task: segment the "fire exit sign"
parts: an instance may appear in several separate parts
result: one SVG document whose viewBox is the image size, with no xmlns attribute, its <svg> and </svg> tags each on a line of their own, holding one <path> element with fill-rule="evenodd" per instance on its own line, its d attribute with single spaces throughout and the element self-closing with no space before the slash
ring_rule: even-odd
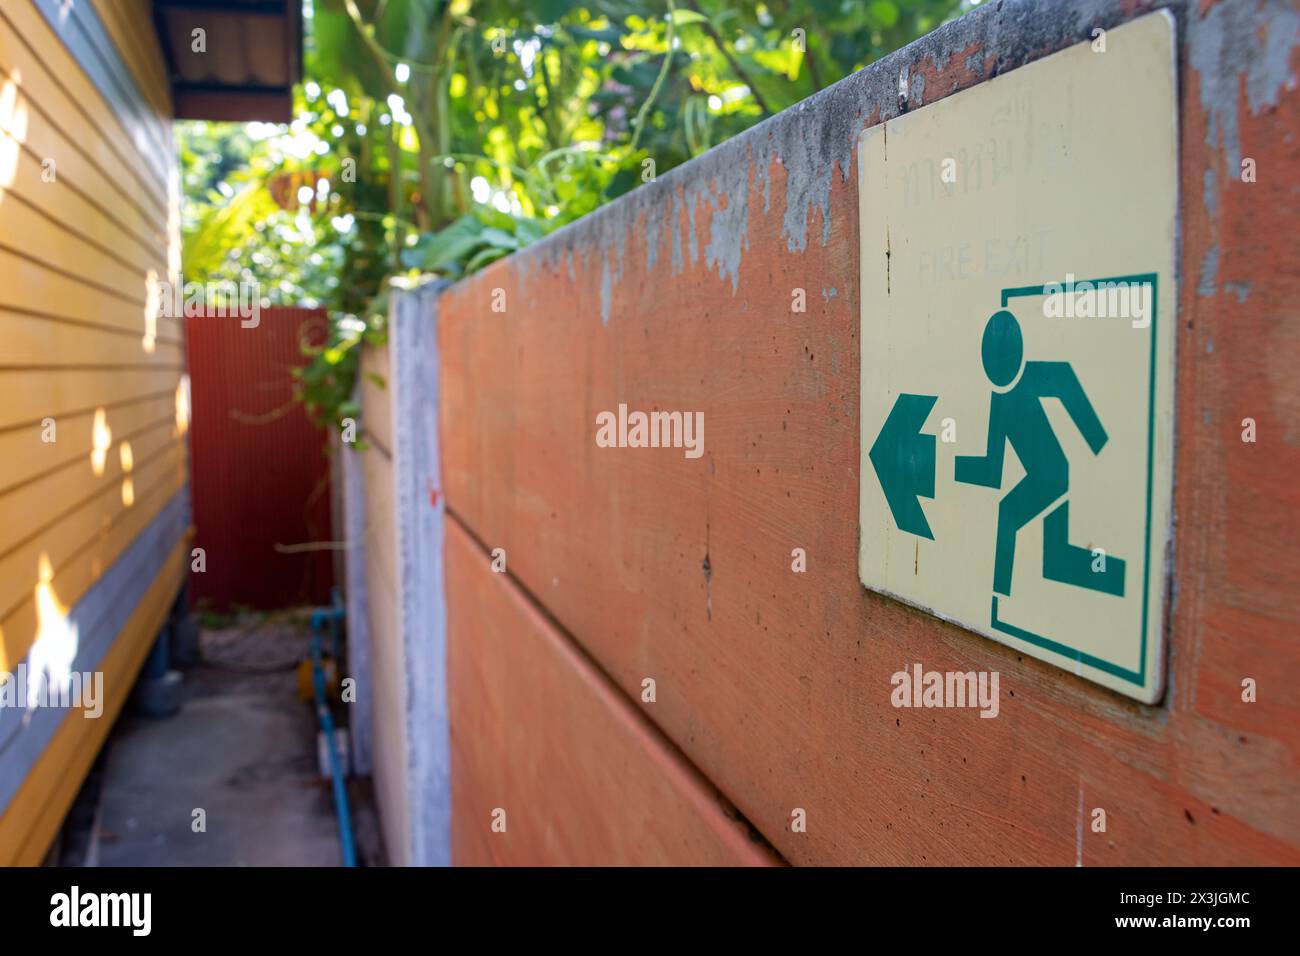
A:
<svg viewBox="0 0 1300 956">
<path fill-rule="evenodd" d="M 1164 624 L 1170 570 L 1174 423 L 1174 265 L 1177 192 L 1174 21 L 1160 11 L 863 132 L 859 144 L 861 244 L 861 457 L 859 573 L 863 584 L 1144 702 L 1155 702 L 1163 692 Z"/>
</svg>

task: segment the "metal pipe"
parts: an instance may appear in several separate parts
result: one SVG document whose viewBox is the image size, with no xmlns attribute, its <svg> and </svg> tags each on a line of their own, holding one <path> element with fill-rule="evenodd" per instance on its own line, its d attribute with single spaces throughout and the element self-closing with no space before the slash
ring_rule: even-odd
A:
<svg viewBox="0 0 1300 956">
<path fill-rule="evenodd" d="M 333 718 L 328 705 L 321 651 L 321 626 L 327 622 L 332 624 L 343 617 L 345 611 L 337 605 L 333 608 L 314 611 L 311 618 L 311 649 L 315 703 L 322 731 L 326 738 L 344 865 L 348 867 L 356 867 L 357 863 L 348 802 L 342 767 L 338 752 Z"/>
</svg>

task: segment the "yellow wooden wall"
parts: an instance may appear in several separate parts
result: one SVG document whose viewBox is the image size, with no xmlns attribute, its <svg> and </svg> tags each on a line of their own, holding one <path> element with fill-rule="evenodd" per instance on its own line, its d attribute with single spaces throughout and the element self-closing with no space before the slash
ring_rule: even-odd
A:
<svg viewBox="0 0 1300 956">
<path fill-rule="evenodd" d="M 169 87 L 146 0 L 93 0 L 93 10 L 130 76 L 125 88 L 137 108 L 128 116 L 101 89 L 33 0 L 6 0 L 0 7 L 0 672 L 11 671 L 25 658 L 49 616 L 74 607 L 187 482 L 185 358 L 180 322 L 150 316 L 150 285 L 173 277 L 178 269 L 177 188 Z M 102 663 L 108 706 L 102 719 L 67 718 L 0 817 L 0 864 L 41 860 L 179 588 L 188 558 L 181 539 Z M 57 430 L 54 443 L 42 440 L 50 418 Z"/>
</svg>

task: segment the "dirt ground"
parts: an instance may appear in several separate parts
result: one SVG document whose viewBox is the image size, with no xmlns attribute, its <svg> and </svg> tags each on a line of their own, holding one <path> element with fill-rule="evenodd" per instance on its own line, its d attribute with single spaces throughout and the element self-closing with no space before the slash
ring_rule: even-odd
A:
<svg viewBox="0 0 1300 956">
<path fill-rule="evenodd" d="M 104 866 L 202 865 L 337 866 L 343 861 L 330 782 L 317 772 L 317 722 L 313 707 L 298 696 L 297 662 L 309 656 L 309 633 L 306 615 L 246 615 L 231 626 L 201 631 L 202 664 L 185 670 L 181 712 L 162 719 L 141 717 L 126 710 L 113 731 L 99 763 L 97 834 L 89 857 Z M 360 865 L 383 865 L 381 843 L 368 780 L 353 778 L 348 785 Z"/>
</svg>

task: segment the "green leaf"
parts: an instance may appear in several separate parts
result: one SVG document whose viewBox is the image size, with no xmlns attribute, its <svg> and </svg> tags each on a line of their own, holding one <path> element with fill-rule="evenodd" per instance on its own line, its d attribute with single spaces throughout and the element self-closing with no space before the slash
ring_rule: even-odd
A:
<svg viewBox="0 0 1300 956">
<path fill-rule="evenodd" d="M 607 42 L 612 45 L 618 45 L 623 35 L 623 31 L 614 25 L 605 28 L 595 29 L 573 26 L 565 27 L 566 31 L 575 38 L 582 40 L 590 40 Z"/>
<path fill-rule="evenodd" d="M 507 255 L 509 250 L 498 247 L 486 247 L 479 252 L 466 264 L 465 272 L 470 273 L 490 263 Z"/>
<path fill-rule="evenodd" d="M 666 18 L 676 26 L 680 26 L 709 20 L 705 15 L 697 11 L 679 8 L 670 12 Z"/>
<path fill-rule="evenodd" d="M 891 28 L 899 21 L 899 10 L 895 3 L 885 0 L 875 0 L 868 8 L 869 15 L 878 25 L 884 28 Z"/>
<path fill-rule="evenodd" d="M 438 232 L 421 234 L 415 245 L 403 251 L 402 258 L 404 264 L 429 271 L 436 271 L 463 260 L 483 243 L 483 233 L 486 227 L 472 214 L 466 214 Z"/>
<path fill-rule="evenodd" d="M 323 88 L 338 87 L 353 95 L 359 89 L 374 99 L 382 100 L 388 93 L 387 85 L 369 50 L 365 46 L 345 7 L 343 0 L 316 0 L 312 18 L 312 35 L 313 55 L 310 66 L 310 73 Z M 374 5 L 362 3 L 363 11 L 365 7 Z"/>
<path fill-rule="evenodd" d="M 519 218 L 516 223 L 516 235 L 520 238 L 520 245 L 527 245 L 537 241 L 544 237 L 546 233 L 546 228 L 544 224 L 536 220 L 527 218 Z"/>
<path fill-rule="evenodd" d="M 275 218 L 281 211 L 261 181 L 248 184 L 223 204 L 214 204 L 207 207 L 195 227 L 187 232 L 182 243 L 182 257 L 185 274 L 198 281 L 208 281 L 207 277 L 218 272 L 231 249 L 240 247 L 252 241 L 256 235 L 255 224 Z"/>
<path fill-rule="evenodd" d="M 511 250 L 519 249 L 519 242 L 515 235 L 497 228 L 487 228 L 480 234 L 483 241 L 495 247 Z"/>
</svg>

